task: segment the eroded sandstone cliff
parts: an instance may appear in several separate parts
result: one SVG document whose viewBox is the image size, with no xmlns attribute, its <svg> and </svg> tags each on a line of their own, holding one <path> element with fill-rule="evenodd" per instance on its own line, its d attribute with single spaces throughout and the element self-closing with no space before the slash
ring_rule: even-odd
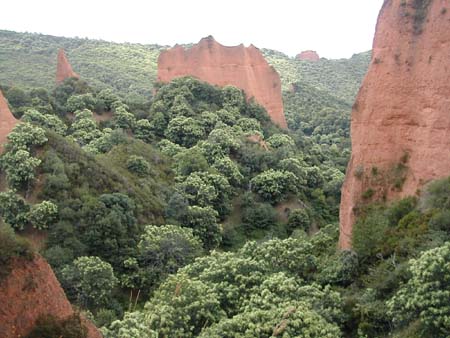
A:
<svg viewBox="0 0 450 338">
<path fill-rule="evenodd" d="M 158 81 L 168 82 L 177 77 L 192 76 L 218 86 L 232 85 L 244 90 L 248 98 L 253 98 L 260 104 L 265 107 L 273 122 L 284 128 L 287 128 L 283 108 L 280 77 L 273 67 L 268 64 L 259 50 L 252 45 L 246 48 L 242 45 L 231 47 L 227 47 L 220 44 L 211 37 L 201 39 L 199 43 L 188 49 L 177 46 L 161 53 L 158 60 Z"/>
<path fill-rule="evenodd" d="M 62 48 L 58 50 L 57 63 L 56 82 L 59 83 L 63 82 L 66 79 L 72 77 L 79 78 L 79 75 L 74 72 L 65 54 L 64 48 L 63 50 Z"/>
<path fill-rule="evenodd" d="M 7 140 L 7 136 L 12 130 L 16 125 L 18 121 L 13 115 L 9 108 L 8 104 L 0 89 L 0 154 L 3 150 L 3 146 Z"/>
<path fill-rule="evenodd" d="M 296 55 L 296 58 L 300 60 L 304 60 L 311 61 L 315 62 L 320 60 L 320 58 L 317 52 L 316 51 L 308 50 L 309 51 L 304 51 L 299 54 Z"/>
<path fill-rule="evenodd" d="M 351 124 L 352 154 L 342 192 L 342 200 L 340 210 L 340 247 L 345 249 L 350 247 L 352 229 L 359 206 L 375 200 L 391 200 L 417 194 L 424 185 L 431 180 L 450 175 L 450 0 L 385 0 L 380 13 L 373 45 L 372 61 L 353 108 Z"/>
<path fill-rule="evenodd" d="M 33 328 L 38 317 L 42 315 L 52 315 L 60 320 L 69 317 L 74 312 L 51 268 L 43 258 L 37 255 L 32 261 L 20 259 L 16 260 L 13 264 L 11 273 L 0 284 L 0 337 L 5 338 L 15 338 L 22 337 L 26 334 Z M 88 338 L 101 338 L 102 336 L 92 323 L 84 319 L 88 332 Z"/>
</svg>

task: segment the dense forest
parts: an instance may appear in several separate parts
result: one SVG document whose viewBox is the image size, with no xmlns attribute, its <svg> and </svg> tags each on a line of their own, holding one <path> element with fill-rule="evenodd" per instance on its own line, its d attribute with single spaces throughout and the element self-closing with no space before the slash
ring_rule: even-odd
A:
<svg viewBox="0 0 450 338">
<path fill-rule="evenodd" d="M 189 77 L 177 79 L 167 84 L 155 83 L 155 63 L 160 47 L 52 37 L 1 31 L 0 38 L 0 84 L 16 117 L 23 121 L 11 132 L 0 160 L 0 219 L 0 281 L 8 275 L 12 258 L 30 259 L 36 251 L 47 259 L 71 302 L 100 328 L 106 338 L 151 337 L 424 337 L 448 337 L 450 330 L 448 323 L 448 267 L 437 263 L 449 259 L 450 179 L 433 182 L 420 197 L 409 198 L 393 203 L 370 203 L 369 192 L 355 225 L 352 251 L 337 251 L 340 192 L 350 151 L 349 118 L 352 102 L 370 59 L 368 52 L 346 60 L 321 60 L 315 63 L 291 59 L 281 53 L 264 50 L 266 57 L 279 70 L 285 87 L 284 104 L 290 130 L 282 130 L 272 123 L 266 111 L 237 88 L 229 86 L 220 88 Z M 81 79 L 69 78 L 56 87 L 53 80 L 57 47 L 64 47 Z M 42 318 L 28 337 L 60 337 L 69 324 Z M 19 68 L 11 68 L 12 55 L 23 55 Z"/>
</svg>

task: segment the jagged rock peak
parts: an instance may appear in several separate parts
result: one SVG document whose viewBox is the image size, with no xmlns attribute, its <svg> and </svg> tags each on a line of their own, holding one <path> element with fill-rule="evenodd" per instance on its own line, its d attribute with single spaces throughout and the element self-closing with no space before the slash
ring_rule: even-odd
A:
<svg viewBox="0 0 450 338">
<path fill-rule="evenodd" d="M 72 77 L 79 78 L 79 75 L 73 71 L 72 67 L 69 62 L 66 56 L 64 49 L 60 48 L 58 52 L 57 61 L 56 82 L 59 83 L 63 82 L 66 79 Z"/>
<path fill-rule="evenodd" d="M 217 42 L 212 36 L 208 36 L 187 50 L 180 46 L 176 46 L 161 53 L 158 60 L 158 81 L 168 82 L 177 77 L 191 76 L 218 86 L 232 85 L 244 90 L 248 99 L 253 98 L 260 104 L 265 107 L 273 122 L 284 128 L 288 127 L 284 116 L 281 89 L 281 81 L 278 73 L 267 62 L 259 50 L 252 45 L 246 48 L 243 44 L 230 47 L 224 46 Z"/>
<path fill-rule="evenodd" d="M 17 124 L 19 122 L 13 115 L 9 108 L 7 101 L 3 95 L 2 91 L 0 89 L 0 154 L 3 149 L 3 145 L 6 143 L 8 135 Z"/>
<path fill-rule="evenodd" d="M 427 182 L 450 175 L 450 33 L 450 12 L 447 7 L 450 3 L 446 1 L 436 0 L 419 1 L 413 0 L 385 0 L 379 16 L 373 47 L 372 61 L 353 108 L 351 121 L 352 153 L 342 191 L 340 214 L 340 248 L 347 249 L 351 247 L 351 234 L 358 210 L 364 204 L 379 200 L 390 201 L 417 194 Z"/>
<path fill-rule="evenodd" d="M 319 55 L 316 51 L 308 50 L 307 51 L 303 51 L 299 54 L 296 55 L 296 58 L 300 60 L 312 61 L 315 62 L 320 60 L 320 56 Z"/>
</svg>

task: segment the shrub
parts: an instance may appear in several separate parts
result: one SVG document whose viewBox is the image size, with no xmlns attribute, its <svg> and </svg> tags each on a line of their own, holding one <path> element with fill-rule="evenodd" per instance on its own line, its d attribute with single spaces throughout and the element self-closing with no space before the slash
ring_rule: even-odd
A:
<svg viewBox="0 0 450 338">
<path fill-rule="evenodd" d="M 146 176 L 150 171 L 150 166 L 149 162 L 145 160 L 146 159 L 141 156 L 131 155 L 127 161 L 127 169 L 139 176 Z"/>
</svg>

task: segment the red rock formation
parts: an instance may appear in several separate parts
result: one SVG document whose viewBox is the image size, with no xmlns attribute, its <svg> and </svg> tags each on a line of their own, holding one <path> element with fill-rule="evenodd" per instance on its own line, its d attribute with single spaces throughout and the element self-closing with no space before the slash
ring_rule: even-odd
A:
<svg viewBox="0 0 450 338">
<path fill-rule="evenodd" d="M 211 37 L 201 39 L 199 43 L 186 50 L 180 46 L 176 46 L 160 54 L 158 61 L 158 81 L 168 82 L 177 77 L 192 76 L 218 86 L 232 85 L 244 90 L 248 98 L 254 97 L 257 102 L 265 107 L 273 122 L 284 128 L 288 128 L 283 111 L 280 77 L 273 67 L 269 65 L 257 48 L 251 45 L 247 48 L 242 45 L 231 47 L 227 47 L 220 44 Z"/>
<path fill-rule="evenodd" d="M 352 154 L 342 192 L 342 199 L 340 211 L 340 248 L 350 248 L 352 227 L 358 205 L 374 199 L 392 200 L 416 194 L 428 181 L 450 175 L 450 12 L 446 9 L 450 4 L 448 0 L 431 0 L 428 6 L 426 1 L 419 2 L 423 8 L 413 8 L 415 1 L 386 0 L 379 15 L 373 47 L 372 63 L 361 88 L 353 108 L 351 125 L 352 145 Z M 362 196 L 366 191 L 365 200 Z"/>
<path fill-rule="evenodd" d="M 42 315 L 52 315 L 59 319 L 63 319 L 73 314 L 73 310 L 53 272 L 50 267 L 44 259 L 37 255 L 32 261 L 18 260 L 14 261 L 12 271 L 0 285 L 0 337 L 5 338 L 16 338 L 21 337 L 28 333 L 34 326 L 36 319 Z M 88 330 L 88 338 L 101 338 L 102 336 L 92 323 L 86 320 L 84 322 Z"/>
<path fill-rule="evenodd" d="M 57 63 L 56 82 L 59 83 L 63 82 L 66 79 L 72 77 L 79 78 L 79 75 L 74 72 L 65 54 L 64 48 L 63 50 L 62 48 L 58 50 Z"/>
<path fill-rule="evenodd" d="M 317 52 L 316 51 L 308 50 L 309 51 L 304 51 L 299 54 L 296 55 L 296 58 L 300 60 L 304 60 L 311 61 L 315 62 L 320 60 L 320 58 Z"/>
<path fill-rule="evenodd" d="M 0 154 L 3 150 L 3 146 L 7 141 L 7 136 L 12 130 L 18 122 L 15 118 L 10 110 L 7 102 L 0 89 Z"/>
</svg>

